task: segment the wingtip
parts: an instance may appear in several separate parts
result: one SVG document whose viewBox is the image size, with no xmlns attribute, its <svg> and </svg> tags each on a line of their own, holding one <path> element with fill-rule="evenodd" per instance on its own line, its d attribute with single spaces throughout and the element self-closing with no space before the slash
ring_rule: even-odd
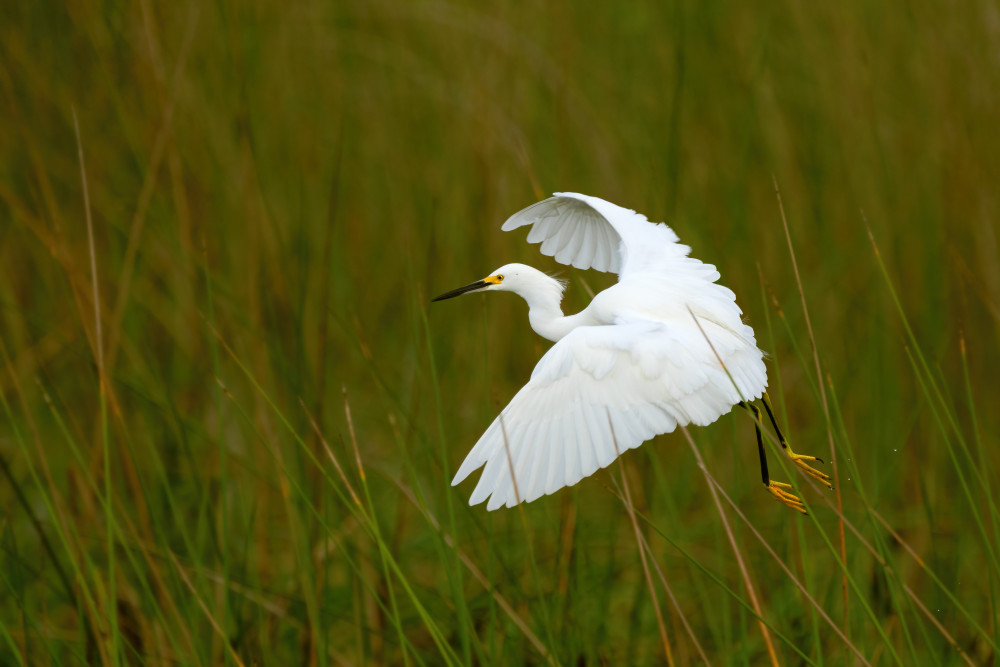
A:
<svg viewBox="0 0 1000 667">
<path fill-rule="evenodd" d="M 470 461 L 473 453 L 471 451 L 456 472 L 451 482 L 451 486 L 456 486 L 465 480 L 473 472 L 484 464 L 486 462 L 481 462 L 477 465 L 475 465 Z"/>
<path fill-rule="evenodd" d="M 501 231 L 510 231 L 528 225 L 534 224 L 535 220 L 526 214 L 549 201 L 552 197 L 538 201 L 529 205 L 510 216 L 501 226 Z"/>
<path fill-rule="evenodd" d="M 477 496 L 475 491 L 469 496 L 468 504 L 470 507 L 474 507 L 483 503 L 489 496 Z"/>
</svg>

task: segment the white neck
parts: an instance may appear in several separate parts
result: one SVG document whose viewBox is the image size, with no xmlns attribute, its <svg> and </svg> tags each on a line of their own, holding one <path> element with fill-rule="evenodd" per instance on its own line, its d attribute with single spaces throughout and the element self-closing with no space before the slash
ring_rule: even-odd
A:
<svg viewBox="0 0 1000 667">
<path fill-rule="evenodd" d="M 529 305 L 529 323 L 533 330 L 543 337 L 551 341 L 556 342 L 577 327 L 587 323 L 584 312 L 569 316 L 564 316 L 560 306 L 562 291 L 561 286 L 557 286 L 553 289 L 542 292 L 533 291 L 529 294 L 520 294 Z"/>
</svg>

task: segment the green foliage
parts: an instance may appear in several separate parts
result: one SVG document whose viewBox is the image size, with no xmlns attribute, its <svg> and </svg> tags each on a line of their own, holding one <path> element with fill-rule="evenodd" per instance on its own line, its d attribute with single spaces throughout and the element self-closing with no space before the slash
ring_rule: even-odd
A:
<svg viewBox="0 0 1000 667">
<path fill-rule="evenodd" d="M 0 664 L 663 664 L 768 664 L 769 642 L 781 663 L 998 664 L 999 510 L 996 497 L 1000 296 L 998 14 L 992 3 L 696 3 L 250 2 L 5 3 L 0 21 Z M 813 486 L 787 464 L 772 475 L 794 483 L 811 512 L 804 518 L 773 502 L 759 484 L 751 420 L 735 413 L 706 428 L 662 436 L 576 486 L 513 511 L 466 507 L 473 482 L 451 489 L 450 474 L 548 346 L 528 329 L 524 305 L 514 298 L 474 296 L 430 306 L 428 297 L 522 260 L 570 279 L 569 312 L 614 278 L 564 268 L 498 225 L 519 208 L 560 189 L 594 194 L 668 222 L 698 257 L 717 265 L 770 355 L 771 396 L 796 451 L 835 459 L 838 493 Z M 791 244 L 787 242 L 774 183 L 780 186 Z"/>
</svg>

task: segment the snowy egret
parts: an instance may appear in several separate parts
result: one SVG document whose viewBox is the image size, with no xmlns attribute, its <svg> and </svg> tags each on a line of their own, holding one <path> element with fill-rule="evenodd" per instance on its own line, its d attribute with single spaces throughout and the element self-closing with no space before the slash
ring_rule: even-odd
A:
<svg viewBox="0 0 1000 667">
<path fill-rule="evenodd" d="M 487 510 L 528 502 L 574 484 L 614 461 L 619 454 L 684 424 L 708 425 L 737 405 L 753 412 L 763 483 L 776 499 L 804 514 L 804 505 L 787 484 L 770 480 L 760 429 L 760 412 L 750 401 L 761 398 L 784 452 L 804 472 L 830 487 L 830 478 L 808 464 L 819 458 L 793 453 L 778 427 L 766 395 L 766 369 L 751 326 L 744 324 L 733 291 L 717 283 L 720 276 L 715 267 L 688 256 L 690 250 L 667 225 L 650 223 L 645 216 L 595 197 L 572 193 L 558 193 L 511 216 L 502 226 L 504 232 L 529 225 L 528 243 L 541 243 L 541 252 L 575 268 L 617 272 L 620 281 L 595 296 L 586 309 L 565 317 L 560 306 L 565 284 L 534 268 L 518 263 L 504 265 L 483 279 L 438 296 L 434 302 L 479 291 L 510 291 L 527 301 L 529 322 L 535 332 L 554 343 L 537 364 L 528 383 L 520 390 L 472 448 L 451 483 L 456 486 L 478 467 L 486 466 L 470 499 L 471 506 L 488 499 Z"/>
</svg>

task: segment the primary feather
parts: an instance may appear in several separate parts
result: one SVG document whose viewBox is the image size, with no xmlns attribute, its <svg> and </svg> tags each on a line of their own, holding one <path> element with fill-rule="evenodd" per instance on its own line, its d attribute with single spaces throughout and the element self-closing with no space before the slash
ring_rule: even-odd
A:
<svg viewBox="0 0 1000 667">
<path fill-rule="evenodd" d="M 566 317 L 559 308 L 562 292 L 553 279 L 530 267 L 514 263 L 496 270 L 499 282 L 480 288 L 513 291 L 529 302 L 529 320 L 535 331 L 556 342 L 537 364 L 529 380 L 476 443 L 460 467 L 452 483 L 458 484 L 479 467 L 485 467 L 469 502 L 473 505 L 488 499 L 487 510 L 529 501 L 571 485 L 611 463 L 619 454 L 682 424 L 708 425 L 737 404 L 760 397 L 767 384 L 762 352 L 756 346 L 753 330 L 743 322 L 733 292 L 719 283 L 716 268 L 688 256 L 690 251 L 667 225 L 650 223 L 644 216 L 594 197 L 571 193 L 558 193 L 511 216 L 501 227 L 506 231 L 529 225 L 528 242 L 541 243 L 541 252 L 571 266 L 617 272 L 620 282 L 597 295 L 583 312 Z"/>
</svg>

